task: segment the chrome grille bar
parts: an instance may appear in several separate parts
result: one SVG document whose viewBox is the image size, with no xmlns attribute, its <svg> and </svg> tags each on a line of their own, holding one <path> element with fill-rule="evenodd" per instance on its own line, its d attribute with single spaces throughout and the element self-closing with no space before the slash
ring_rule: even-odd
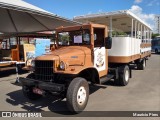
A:
<svg viewBox="0 0 160 120">
<path fill-rule="evenodd" d="M 46 81 L 50 81 L 53 80 L 53 76 L 54 78 L 53 73 L 53 61 L 44 61 L 36 60 L 35 63 L 35 78 L 38 80 Z"/>
</svg>

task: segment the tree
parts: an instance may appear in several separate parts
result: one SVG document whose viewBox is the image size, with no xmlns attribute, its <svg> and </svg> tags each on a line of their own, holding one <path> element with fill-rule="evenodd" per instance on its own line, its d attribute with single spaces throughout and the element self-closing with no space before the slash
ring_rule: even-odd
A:
<svg viewBox="0 0 160 120">
<path fill-rule="evenodd" d="M 160 36 L 160 34 L 156 33 L 157 34 L 152 33 L 152 39 L 153 39 L 158 36 Z"/>
</svg>

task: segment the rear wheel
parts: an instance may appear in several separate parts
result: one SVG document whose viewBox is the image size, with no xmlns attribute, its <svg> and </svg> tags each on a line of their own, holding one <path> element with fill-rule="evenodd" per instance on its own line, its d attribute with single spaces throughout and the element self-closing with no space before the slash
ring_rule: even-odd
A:
<svg viewBox="0 0 160 120">
<path fill-rule="evenodd" d="M 146 60 L 144 59 L 139 63 L 137 65 L 137 69 L 140 70 L 144 70 L 146 66 Z"/>
<path fill-rule="evenodd" d="M 88 83 L 84 78 L 78 77 L 76 78 L 74 78 L 71 82 L 68 88 L 67 93 L 67 97 L 66 95 L 67 101 L 67 105 L 70 111 L 76 113 L 78 113 L 84 110 L 88 102 L 89 94 L 89 88 Z"/>
<path fill-rule="evenodd" d="M 36 100 L 42 97 L 41 95 L 33 93 L 33 87 L 31 86 L 22 86 L 22 89 L 24 96 L 31 100 Z M 34 73 L 30 74 L 25 78 L 30 78 L 34 79 L 34 74 L 32 74 Z"/>
<path fill-rule="evenodd" d="M 129 83 L 130 74 L 130 70 L 128 66 L 129 65 L 126 65 L 119 68 L 119 79 L 115 79 L 115 81 L 116 85 L 125 86 Z"/>
<path fill-rule="evenodd" d="M 157 54 L 158 53 L 158 49 L 155 49 L 155 53 Z"/>
</svg>

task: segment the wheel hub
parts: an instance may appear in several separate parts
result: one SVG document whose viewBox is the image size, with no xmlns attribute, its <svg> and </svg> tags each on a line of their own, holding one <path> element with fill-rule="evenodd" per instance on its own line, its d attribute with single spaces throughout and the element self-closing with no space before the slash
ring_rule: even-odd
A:
<svg viewBox="0 0 160 120">
<path fill-rule="evenodd" d="M 127 81 L 128 83 L 129 77 L 129 72 L 128 69 L 125 73 L 125 81 Z"/>
<path fill-rule="evenodd" d="M 79 105 L 83 105 L 86 99 L 86 91 L 84 87 L 80 87 L 77 93 L 77 101 Z"/>
<path fill-rule="evenodd" d="M 144 59 L 143 63 L 143 67 L 145 67 L 146 66 L 145 61 Z"/>
</svg>

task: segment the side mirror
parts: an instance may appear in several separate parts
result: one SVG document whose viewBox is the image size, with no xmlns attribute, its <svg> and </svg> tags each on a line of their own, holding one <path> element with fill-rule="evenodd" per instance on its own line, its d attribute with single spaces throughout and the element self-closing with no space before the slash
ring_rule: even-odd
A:
<svg viewBox="0 0 160 120">
<path fill-rule="evenodd" d="M 106 37 L 105 40 L 105 48 L 107 49 L 111 49 L 112 45 L 112 38 L 110 37 Z"/>
</svg>

